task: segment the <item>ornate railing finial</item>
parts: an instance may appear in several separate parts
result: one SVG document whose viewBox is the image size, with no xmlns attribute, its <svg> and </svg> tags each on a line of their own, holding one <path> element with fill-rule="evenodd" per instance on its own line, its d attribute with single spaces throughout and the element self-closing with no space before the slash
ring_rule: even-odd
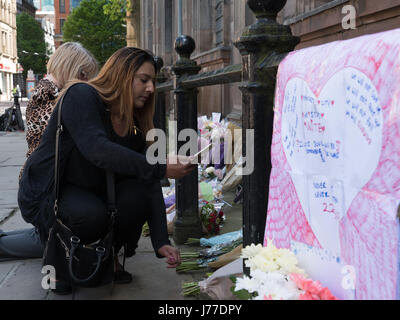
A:
<svg viewBox="0 0 400 320">
<path fill-rule="evenodd" d="M 197 66 L 196 62 L 190 59 L 191 54 L 193 53 L 196 47 L 194 39 L 192 37 L 185 35 L 179 35 L 175 41 L 175 50 L 179 57 L 172 69 L 174 73 L 180 76 L 184 74 L 196 74 L 200 71 L 201 67 Z"/>
<path fill-rule="evenodd" d="M 278 13 L 278 12 L 282 10 L 285 5 L 287 1 L 285 0 L 247 0 L 247 3 L 250 8 L 254 13 L 257 18 L 268 18 L 273 19 L 275 20 Z"/>
<path fill-rule="evenodd" d="M 175 44 L 175 50 L 178 54 L 180 58 L 183 58 L 190 59 L 190 55 L 194 52 L 195 48 L 195 42 L 193 38 L 189 36 L 185 35 L 181 35 L 176 39 Z"/>
</svg>

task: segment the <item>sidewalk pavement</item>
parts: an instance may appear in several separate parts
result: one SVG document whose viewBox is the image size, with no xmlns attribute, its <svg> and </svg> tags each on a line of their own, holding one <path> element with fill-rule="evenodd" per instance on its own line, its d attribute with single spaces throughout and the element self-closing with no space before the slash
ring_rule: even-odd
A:
<svg viewBox="0 0 400 320">
<path fill-rule="evenodd" d="M 111 293 L 111 285 L 93 289 L 79 288 L 74 295 L 58 296 L 47 290 L 42 289 L 41 284 L 43 274 L 41 274 L 42 263 L 41 259 L 31 259 L 0 262 L 0 300 L 145 300 L 195 300 L 196 298 L 183 296 L 181 286 L 185 282 L 202 280 L 205 276 L 205 271 L 199 272 L 179 274 L 173 269 L 169 269 L 164 259 L 156 259 L 149 237 L 141 237 L 135 256 L 126 260 L 126 270 L 134 276 L 131 284 L 115 285 Z M 10 133 L 0 132 L 0 229 L 7 231 L 32 227 L 22 219 L 17 202 L 18 178 L 20 170 L 25 161 L 25 155 L 27 148 L 24 132 L 14 132 Z M 242 226 L 242 206 L 233 204 L 234 193 L 230 192 L 224 195 L 224 200 L 233 205 L 225 210 L 226 220 L 222 233 L 239 230 Z M 183 245 L 178 247 L 183 251 L 197 249 Z"/>
</svg>

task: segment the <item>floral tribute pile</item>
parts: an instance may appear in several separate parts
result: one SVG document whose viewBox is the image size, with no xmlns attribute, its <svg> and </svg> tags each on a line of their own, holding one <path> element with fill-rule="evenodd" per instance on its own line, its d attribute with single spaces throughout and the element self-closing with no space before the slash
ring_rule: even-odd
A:
<svg viewBox="0 0 400 320">
<path fill-rule="evenodd" d="M 332 294 L 328 288 L 322 286 L 321 282 L 308 279 L 304 270 L 298 267 L 298 262 L 293 252 L 287 249 L 280 249 L 276 248 L 270 239 L 265 248 L 260 244 L 256 245 L 253 244 L 243 248 L 241 257 L 245 259 L 245 265 L 250 268 L 250 277 L 244 276 L 241 278 L 230 277 L 235 284 L 231 291 L 239 298 L 249 300 L 338 300 Z"/>
</svg>

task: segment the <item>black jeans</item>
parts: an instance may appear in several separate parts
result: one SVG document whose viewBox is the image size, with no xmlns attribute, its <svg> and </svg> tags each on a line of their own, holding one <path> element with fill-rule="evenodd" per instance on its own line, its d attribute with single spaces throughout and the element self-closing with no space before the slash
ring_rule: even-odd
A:
<svg viewBox="0 0 400 320">
<path fill-rule="evenodd" d="M 127 245 L 127 257 L 132 256 L 142 233 L 142 227 L 151 215 L 151 210 L 156 210 L 162 212 L 165 219 L 165 206 L 162 198 L 154 199 L 154 195 L 151 191 L 151 186 L 147 186 L 141 182 L 135 179 L 126 179 L 115 184 L 117 213 L 114 230 L 115 247 L 117 251 L 125 244 Z M 107 197 L 99 195 L 86 189 L 69 184 L 62 186 L 60 194 L 59 217 L 72 231 L 75 235 L 79 237 L 82 243 L 91 243 L 97 240 L 107 232 L 108 220 Z"/>
</svg>

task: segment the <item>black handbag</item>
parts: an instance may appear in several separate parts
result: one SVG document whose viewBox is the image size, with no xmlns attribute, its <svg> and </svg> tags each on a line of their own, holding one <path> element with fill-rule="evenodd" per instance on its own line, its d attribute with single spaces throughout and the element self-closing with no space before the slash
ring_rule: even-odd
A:
<svg viewBox="0 0 400 320">
<path fill-rule="evenodd" d="M 111 283 L 114 279 L 114 260 L 115 254 L 113 244 L 114 224 L 116 213 L 114 176 L 113 172 L 106 170 L 108 205 L 109 224 L 105 236 L 90 244 L 85 243 L 81 243 L 80 239 L 62 222 L 58 216 L 59 187 L 60 181 L 59 173 L 60 165 L 59 155 L 60 149 L 60 137 L 63 130 L 61 122 L 61 110 L 63 99 L 59 102 L 57 131 L 56 136 L 55 164 L 55 177 L 54 181 L 55 191 L 54 213 L 55 217 L 54 222 L 49 231 L 49 234 L 43 257 L 43 265 L 49 265 L 54 267 L 57 281 L 61 281 L 69 283 L 73 287 L 95 287 Z"/>
</svg>

